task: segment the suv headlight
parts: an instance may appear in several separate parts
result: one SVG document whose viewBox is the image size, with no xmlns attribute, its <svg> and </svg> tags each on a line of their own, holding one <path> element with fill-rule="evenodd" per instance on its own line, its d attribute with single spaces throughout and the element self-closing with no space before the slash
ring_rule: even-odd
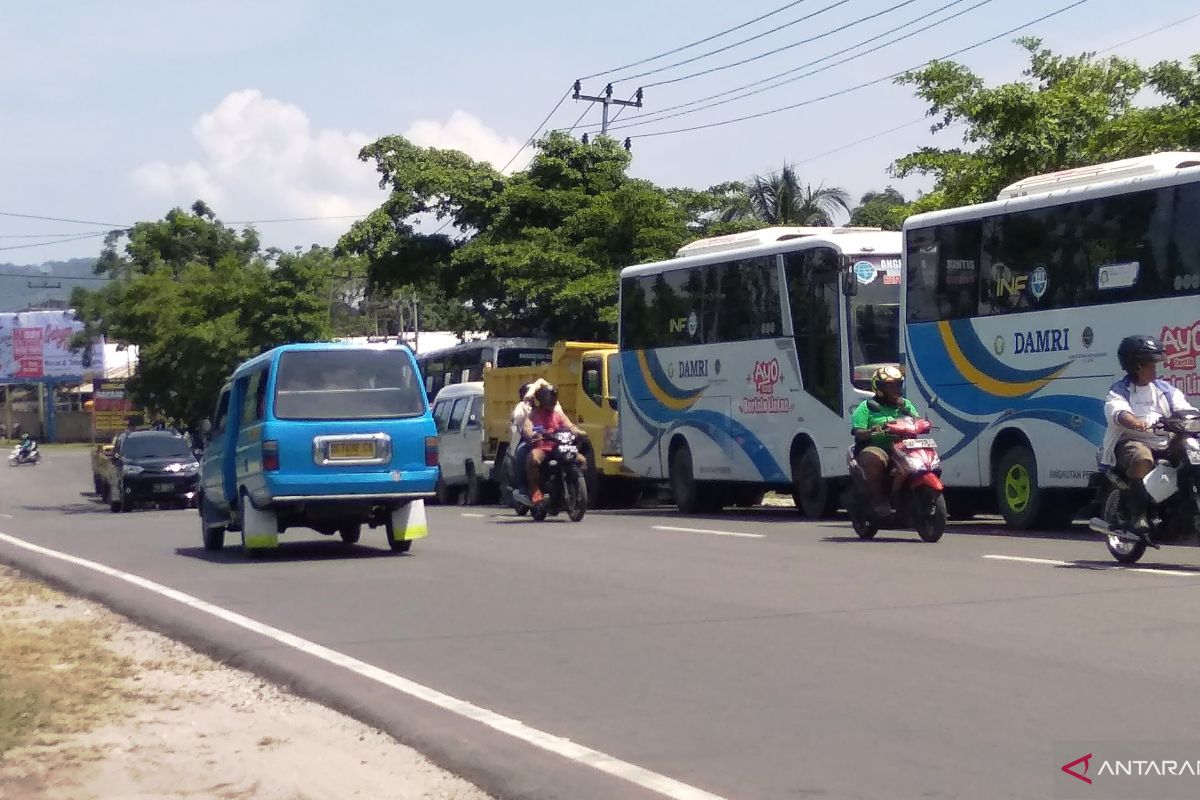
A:
<svg viewBox="0 0 1200 800">
<path fill-rule="evenodd" d="M 125 475 L 138 475 L 145 471 L 143 467 L 136 465 L 124 465 L 121 472 Z"/>
</svg>

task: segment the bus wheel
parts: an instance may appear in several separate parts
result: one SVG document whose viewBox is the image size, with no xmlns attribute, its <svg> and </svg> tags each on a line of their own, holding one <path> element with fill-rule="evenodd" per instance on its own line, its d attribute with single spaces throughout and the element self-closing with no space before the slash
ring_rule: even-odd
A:
<svg viewBox="0 0 1200 800">
<path fill-rule="evenodd" d="M 829 482 L 822 478 L 819 459 L 815 448 L 809 446 L 792 457 L 793 497 L 797 510 L 808 519 L 819 519 L 829 516 L 831 512 L 831 493 L 829 489 Z"/>
<path fill-rule="evenodd" d="M 679 511 L 683 513 L 696 513 L 701 510 L 701 503 L 697 484 L 694 478 L 692 457 L 688 446 L 684 443 L 671 454 L 669 469 L 669 478 L 672 492 Z"/>
<path fill-rule="evenodd" d="M 1026 445 L 1017 445 L 1006 450 L 996 463 L 994 479 L 999 509 L 1008 527 L 1015 530 L 1030 530 L 1039 525 L 1047 493 L 1037 485 L 1037 464 L 1033 452 Z"/>
</svg>

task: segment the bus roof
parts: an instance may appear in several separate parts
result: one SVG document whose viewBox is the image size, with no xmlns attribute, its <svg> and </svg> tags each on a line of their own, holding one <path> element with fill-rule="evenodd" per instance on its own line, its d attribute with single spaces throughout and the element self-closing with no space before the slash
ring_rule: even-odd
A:
<svg viewBox="0 0 1200 800">
<path fill-rule="evenodd" d="M 832 247 L 845 254 L 856 255 L 868 253 L 899 256 L 902 246 L 901 234 L 896 231 L 886 231 L 876 228 L 820 228 L 818 233 L 775 239 L 762 243 L 749 243 L 736 248 L 718 248 L 661 261 L 627 267 L 621 271 L 621 278 L 728 261 L 732 258 L 746 258 L 772 255 L 820 246 Z M 763 231 L 800 230 L 804 229 L 768 228 Z"/>
<path fill-rule="evenodd" d="M 1200 152 L 1177 151 L 1161 153 L 1029 177 L 1005 187 L 994 201 L 924 213 L 910 217 L 904 223 L 905 230 L 959 220 L 985 216 L 1004 211 L 1053 205 L 1057 202 L 1093 196 L 1106 196 L 1120 193 L 1123 187 L 1150 189 L 1189 179 L 1195 180 L 1200 170 Z"/>
<path fill-rule="evenodd" d="M 675 253 L 676 257 L 681 257 L 734 249 L 739 249 L 802 237 L 826 234 L 836 231 L 879 231 L 881 228 L 845 228 L 810 226 L 776 226 L 738 233 L 700 239 L 683 246 Z"/>
<path fill-rule="evenodd" d="M 455 352 L 486 346 L 550 349 L 551 345 L 547 339 L 531 337 L 495 337 L 466 341 L 452 346 L 426 352 L 417 355 L 418 362 L 422 362 L 431 358 Z"/>
</svg>

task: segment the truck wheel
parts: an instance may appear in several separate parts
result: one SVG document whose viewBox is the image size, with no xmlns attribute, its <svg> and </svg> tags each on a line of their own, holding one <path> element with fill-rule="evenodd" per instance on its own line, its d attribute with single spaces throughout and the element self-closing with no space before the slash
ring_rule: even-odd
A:
<svg viewBox="0 0 1200 800">
<path fill-rule="evenodd" d="M 362 525 L 357 523 L 349 523 L 341 526 L 338 530 L 343 542 L 348 545 L 356 544 L 360 539 Z"/>
</svg>

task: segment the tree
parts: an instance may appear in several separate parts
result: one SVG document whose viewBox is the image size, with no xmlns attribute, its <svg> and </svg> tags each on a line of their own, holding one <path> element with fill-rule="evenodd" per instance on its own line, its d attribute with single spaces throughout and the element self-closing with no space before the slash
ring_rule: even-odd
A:
<svg viewBox="0 0 1200 800">
<path fill-rule="evenodd" d="M 767 225 L 832 226 L 836 216 L 849 213 L 849 195 L 844 189 L 802 183 L 793 167 L 785 162 L 781 170 L 765 176 L 754 176 L 748 185 L 743 185 L 745 201 L 732 203 L 726 210 L 726 216 L 733 219 L 751 217 Z"/>
<path fill-rule="evenodd" d="M 204 204 L 198 203 L 190 213 L 175 208 L 159 221 L 137 223 L 129 232 L 105 242 L 102 271 L 121 278 L 96 291 L 76 289 L 71 300 L 86 328 L 76 341 L 83 344 L 98 334 L 139 347 L 138 370 L 130 382 L 131 395 L 144 408 L 192 426 L 210 413 L 222 383 L 239 362 L 281 343 L 329 338 L 328 272 L 317 258 L 273 253 L 271 261 L 258 253 L 258 240 L 252 229 L 239 234 L 221 224 Z"/>
<path fill-rule="evenodd" d="M 893 187 L 889 186 L 881 191 L 869 191 L 863 195 L 857 207 L 851 212 L 849 224 L 853 226 L 875 227 L 895 231 L 900 230 L 906 214 L 906 201 L 903 195 Z"/>
<path fill-rule="evenodd" d="M 923 148 L 897 160 L 890 171 L 901 178 L 917 173 L 935 177 L 935 189 L 909 206 L 909 213 L 993 200 L 1005 185 L 1033 175 L 1159 151 L 1200 146 L 1200 111 L 1194 101 L 1200 96 L 1200 57 L 1193 56 L 1188 69 L 1176 62 L 1163 62 L 1146 71 L 1130 60 L 1113 57 L 1097 59 L 1093 52 L 1067 58 L 1043 49 L 1038 38 L 1016 40 L 1031 58 L 1024 80 L 989 88 L 967 66 L 943 60 L 897 78 L 898 83 L 915 86 L 916 95 L 930 104 L 929 115 L 936 118 L 934 132 L 963 124 L 965 148 Z M 1167 101 L 1161 105 L 1142 109 L 1132 105 L 1139 92 L 1148 88 Z"/>
<path fill-rule="evenodd" d="M 400 136 L 387 136 L 363 148 L 359 159 L 373 161 L 390 195 L 380 208 L 354 226 L 339 242 L 339 250 L 367 257 L 373 291 L 411 290 L 426 300 L 444 297 L 461 310 L 446 317 L 459 330 L 472 323 L 496 335 L 542 335 L 564 338 L 613 338 L 619 270 L 627 265 L 669 257 L 679 246 L 714 223 L 715 195 L 687 190 L 666 190 L 626 175 L 631 155 L 612 138 L 600 137 L 585 145 L 560 132 L 536 142 L 537 151 L 527 170 L 506 176 L 460 152 L 418 147 Z M 427 213 L 453 224 L 461 235 L 423 234 L 416 231 L 416 218 Z"/>
</svg>

